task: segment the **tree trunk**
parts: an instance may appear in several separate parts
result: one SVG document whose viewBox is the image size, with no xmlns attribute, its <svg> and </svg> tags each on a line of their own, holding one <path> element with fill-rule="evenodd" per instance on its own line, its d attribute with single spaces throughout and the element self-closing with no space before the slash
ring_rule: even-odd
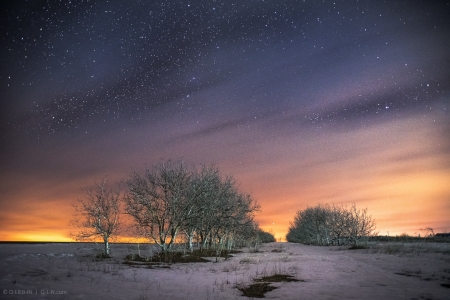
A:
<svg viewBox="0 0 450 300">
<path fill-rule="evenodd" d="M 228 241 L 228 250 L 231 251 L 233 246 L 233 240 L 231 237 Z"/>
<path fill-rule="evenodd" d="M 205 237 L 201 244 L 201 249 L 204 250 L 202 249 L 207 249 L 208 238 L 206 237 Z"/>
<path fill-rule="evenodd" d="M 110 255 L 110 247 L 109 242 L 107 238 L 105 238 L 104 241 L 104 249 L 105 247 L 104 252 L 106 257 Z"/>
<path fill-rule="evenodd" d="M 192 233 L 190 236 L 189 234 L 188 241 L 189 245 L 189 249 L 192 254 L 193 250 L 193 238 Z"/>
</svg>

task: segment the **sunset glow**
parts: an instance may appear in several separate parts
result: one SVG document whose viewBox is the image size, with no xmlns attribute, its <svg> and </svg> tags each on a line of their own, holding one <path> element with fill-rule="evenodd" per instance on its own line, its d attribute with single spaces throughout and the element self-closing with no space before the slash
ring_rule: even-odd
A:
<svg viewBox="0 0 450 300">
<path fill-rule="evenodd" d="M 216 164 L 223 173 L 235 177 L 242 191 L 250 194 L 262 207 L 257 219 L 261 227 L 283 241 L 296 211 L 322 203 L 352 205 L 366 209 L 375 218 L 379 235 L 425 235 L 424 228 L 431 227 L 437 232 L 450 232 L 450 86 L 448 4 L 399 4 L 401 9 L 391 9 L 394 4 L 373 2 L 313 3 L 274 1 L 238 5 L 226 3 L 214 10 L 203 1 L 194 1 L 192 6 L 182 8 L 169 1 L 166 8 L 155 3 L 131 4 L 124 11 L 119 1 L 96 1 L 75 7 L 53 7 L 35 7 L 30 4 L 17 3 L 7 8 L 2 24 L 3 40 L 0 81 L 2 105 L 0 122 L 0 241 L 71 241 L 73 205 L 86 194 L 83 190 L 106 177 L 113 188 L 133 170 L 140 170 L 163 159 L 183 159 L 189 164 Z M 131 241 L 132 237 L 124 233 L 120 241 Z M 175 11 L 184 16 L 174 20 Z"/>
</svg>

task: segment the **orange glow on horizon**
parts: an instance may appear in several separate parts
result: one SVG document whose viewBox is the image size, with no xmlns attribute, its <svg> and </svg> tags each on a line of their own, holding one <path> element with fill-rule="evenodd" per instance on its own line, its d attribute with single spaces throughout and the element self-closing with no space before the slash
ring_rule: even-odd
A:
<svg viewBox="0 0 450 300">
<path fill-rule="evenodd" d="M 11 235 L 1 236 L 0 241 L 5 241 L 28 242 L 73 242 L 73 239 L 64 235 L 62 233 L 55 231 L 56 232 L 38 233 L 18 233 L 14 235 Z"/>
<path fill-rule="evenodd" d="M 444 146 L 432 129 L 432 121 L 427 127 L 411 118 L 366 128 L 359 128 L 352 131 L 334 131 L 320 138 L 306 134 L 298 143 L 269 143 L 261 152 L 256 152 L 245 168 L 232 161 L 224 161 L 218 167 L 226 174 L 232 174 L 240 185 L 242 191 L 250 194 L 261 206 L 262 213 L 257 214 L 256 219 L 263 230 L 273 233 L 277 240 L 284 240 L 296 212 L 321 203 L 350 205 L 354 202 L 358 208 L 366 208 L 375 220 L 379 234 L 395 236 L 404 233 L 415 236 L 422 234 L 425 227 L 432 227 L 437 232 L 450 232 L 450 222 L 448 218 L 450 211 L 450 179 L 449 154 L 440 148 Z M 5 193 L 5 198 L 9 199 L 10 206 L 4 206 L 0 213 L 1 226 L 0 241 L 74 241 L 70 236 L 70 232 L 75 230 L 68 224 L 74 213 L 72 205 L 79 199 L 83 199 L 84 193 L 80 188 L 94 182 L 92 174 L 77 181 L 48 183 L 41 185 L 38 179 L 25 178 L 21 179 L 29 189 L 10 189 L 16 193 Z M 284 155 L 274 156 L 269 161 L 266 155 L 268 150 Z M 110 176 L 111 180 L 127 175 L 117 171 Z M 12 176 L 3 186 L 15 185 Z M 121 242 L 134 241 L 133 237 L 122 237 Z"/>
</svg>

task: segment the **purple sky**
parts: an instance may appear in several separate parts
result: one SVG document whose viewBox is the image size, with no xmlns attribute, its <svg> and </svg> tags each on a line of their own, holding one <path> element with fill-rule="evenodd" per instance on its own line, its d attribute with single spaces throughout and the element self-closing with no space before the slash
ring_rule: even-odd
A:
<svg viewBox="0 0 450 300">
<path fill-rule="evenodd" d="M 445 1 L 327 1 L 128 1 L 108 1 L 22 1 L 5 4 L 1 17 L 0 120 L 0 239 L 62 239 L 68 237 L 71 204 L 83 196 L 82 189 L 107 175 L 112 183 L 127 177 L 132 169 L 141 169 L 162 159 L 181 159 L 197 165 L 216 163 L 223 172 L 235 176 L 244 192 L 250 193 L 263 206 L 258 220 L 263 228 L 283 238 L 297 210 L 321 203 L 356 203 L 359 208 L 367 207 L 376 220 L 380 232 L 419 234 L 428 225 L 439 231 L 450 231 L 450 134 L 449 109 L 450 77 L 450 3 Z"/>
</svg>

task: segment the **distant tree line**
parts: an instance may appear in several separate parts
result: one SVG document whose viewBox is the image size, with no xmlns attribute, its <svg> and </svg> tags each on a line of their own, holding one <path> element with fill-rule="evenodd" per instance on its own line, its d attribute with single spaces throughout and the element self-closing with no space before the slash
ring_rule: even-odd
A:
<svg viewBox="0 0 450 300">
<path fill-rule="evenodd" d="M 216 166 L 189 167 L 182 161 L 175 162 L 168 160 L 146 169 L 142 173 L 134 172 L 124 181 L 125 188 L 120 198 L 118 192 L 109 191 L 105 181 L 98 185 L 98 191 L 88 190 L 88 195 L 84 201 L 80 199 L 80 205 L 75 207 L 79 217 L 74 220 L 75 225 L 82 229 L 75 236 L 78 241 L 93 237 L 102 237 L 105 243 L 105 255 L 109 255 L 109 239 L 117 235 L 121 223 L 118 217 L 121 212 L 130 216 L 137 235 L 159 245 L 162 251 L 172 251 L 174 243 L 185 242 L 191 252 L 195 246 L 201 249 L 230 249 L 235 246 L 251 242 L 255 243 L 275 241 L 273 235 L 260 229 L 254 218 L 260 207 L 251 196 L 240 191 L 234 178 L 230 176 L 223 176 Z M 123 212 L 119 204 L 119 197 L 123 205 Z"/>
<path fill-rule="evenodd" d="M 374 231 L 376 227 L 375 222 L 367 212 L 367 209 L 358 210 L 354 204 L 349 207 L 344 206 L 330 205 L 318 205 L 314 207 L 309 207 L 304 210 L 298 211 L 290 227 L 286 236 L 287 241 L 306 244 L 323 246 L 334 245 L 344 245 L 349 244 L 356 246 L 364 239 L 374 234 Z"/>
</svg>

